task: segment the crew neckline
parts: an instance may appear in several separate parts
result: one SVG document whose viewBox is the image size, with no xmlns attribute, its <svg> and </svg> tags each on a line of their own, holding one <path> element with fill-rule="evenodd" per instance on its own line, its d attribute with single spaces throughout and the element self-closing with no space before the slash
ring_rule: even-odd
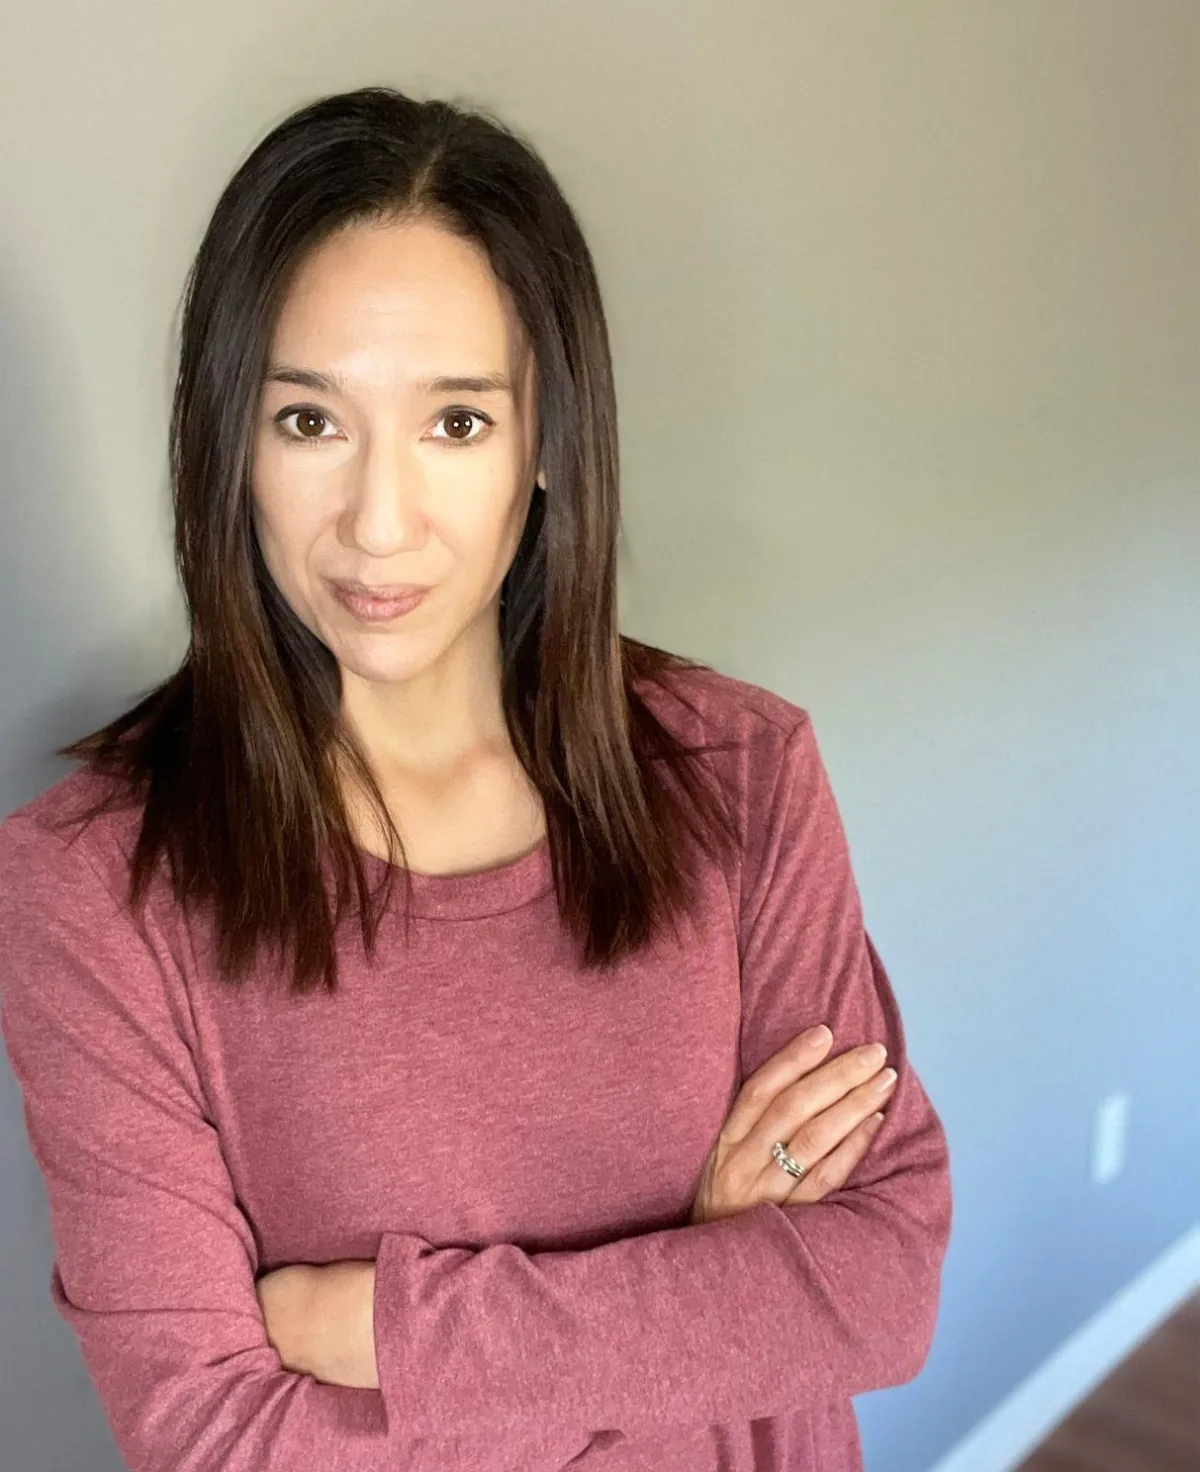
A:
<svg viewBox="0 0 1200 1472">
<path fill-rule="evenodd" d="M 463 873 L 431 874 L 412 870 L 412 915 L 433 919 L 481 918 L 520 908 L 552 890 L 553 878 L 548 835 L 543 837 L 538 845 L 522 856 L 487 869 Z M 391 867 L 397 868 L 393 884 L 393 901 L 402 913 L 405 903 L 405 870 L 400 866 L 391 866 L 386 858 L 355 845 L 372 885 Z"/>
</svg>

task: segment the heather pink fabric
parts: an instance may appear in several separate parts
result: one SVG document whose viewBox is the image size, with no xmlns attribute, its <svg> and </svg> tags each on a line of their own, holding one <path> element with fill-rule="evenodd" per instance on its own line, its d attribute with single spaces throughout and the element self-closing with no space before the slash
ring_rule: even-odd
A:
<svg viewBox="0 0 1200 1472">
<path fill-rule="evenodd" d="M 688 739 L 736 737 L 737 751 L 711 758 L 737 795 L 749 837 L 736 863 L 706 865 L 687 919 L 607 979 L 585 976 L 557 922 L 547 845 L 508 865 L 472 875 L 414 876 L 417 918 L 406 950 L 399 884 L 371 967 L 353 923 L 345 927 L 340 994 L 293 999 L 268 957 L 238 995 L 217 985 L 203 923 L 184 926 L 160 872 L 142 924 L 121 903 L 137 815 L 132 809 L 101 819 L 70 845 L 46 823 L 93 793 L 99 779 L 76 770 L 0 824 L 0 984 L 4 1042 L 22 1091 L 28 1135 L 48 1193 L 56 1255 L 49 1285 L 54 1306 L 75 1332 L 120 1449 L 133 1472 L 434 1472 L 554 1472 L 569 1465 L 615 1472 L 857 1472 L 863 1462 L 851 1396 L 912 1379 L 930 1350 L 951 1223 L 950 1165 L 943 1126 L 909 1061 L 893 988 L 864 926 L 846 841 L 808 714 L 779 695 L 710 670 L 675 678 L 699 713 L 652 686 L 647 692 L 661 716 Z M 834 1053 L 882 1039 L 900 1076 L 878 1136 L 846 1185 L 815 1205 L 766 1203 L 704 1226 L 686 1224 L 701 1168 L 743 1079 L 800 1031 L 823 1020 L 835 1031 Z M 275 1266 L 374 1258 L 378 1391 L 336 1387 L 284 1369 L 265 1335 L 253 1281 Z"/>
</svg>

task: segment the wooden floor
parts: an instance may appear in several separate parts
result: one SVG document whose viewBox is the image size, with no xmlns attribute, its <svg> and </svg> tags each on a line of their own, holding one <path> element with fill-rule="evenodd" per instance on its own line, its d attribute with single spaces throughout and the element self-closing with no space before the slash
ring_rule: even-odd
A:
<svg viewBox="0 0 1200 1472">
<path fill-rule="evenodd" d="M 1092 1393 L 1019 1468 L 1016 1472 L 1200 1472 L 1200 1295 L 1190 1298 L 1102 1382 Z"/>
</svg>

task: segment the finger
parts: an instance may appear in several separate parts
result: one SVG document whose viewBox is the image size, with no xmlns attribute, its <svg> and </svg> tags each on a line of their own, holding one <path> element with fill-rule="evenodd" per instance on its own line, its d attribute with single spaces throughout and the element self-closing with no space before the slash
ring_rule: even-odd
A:
<svg viewBox="0 0 1200 1472">
<path fill-rule="evenodd" d="M 787 1204 L 811 1203 L 844 1186 L 853 1170 L 866 1154 L 871 1142 L 883 1121 L 882 1114 L 876 1114 L 863 1121 L 843 1142 L 815 1165 L 795 1187 L 786 1200 Z"/>
<path fill-rule="evenodd" d="M 808 1168 L 800 1182 L 776 1162 L 768 1149 L 767 1161 L 752 1188 L 755 1198 L 765 1197 L 779 1204 L 792 1200 L 816 1200 L 832 1187 L 829 1183 L 836 1172 L 848 1161 L 847 1174 L 860 1157 L 875 1132 L 869 1113 L 877 1108 L 876 1103 L 868 1102 L 852 1116 L 843 1111 L 836 1128 L 823 1132 L 821 1145 L 814 1145 L 805 1130 L 783 1145 L 794 1160 Z"/>
<path fill-rule="evenodd" d="M 822 1025 L 800 1033 L 770 1058 L 745 1080 L 722 1128 L 722 1137 L 731 1144 L 739 1143 L 763 1115 L 764 1111 L 781 1092 L 820 1065 L 825 1058 L 833 1041 L 832 1032 Z"/>
<path fill-rule="evenodd" d="M 770 1161 L 772 1143 L 794 1141 L 806 1154 L 789 1149 L 801 1162 L 822 1157 L 833 1148 L 864 1118 L 876 1109 L 893 1089 L 895 1069 L 882 1069 L 878 1056 L 866 1048 L 856 1049 L 826 1063 L 819 1070 L 781 1092 L 749 1131 L 738 1148 L 755 1160 Z M 875 1085 L 890 1079 L 889 1087 L 880 1090 Z"/>
</svg>

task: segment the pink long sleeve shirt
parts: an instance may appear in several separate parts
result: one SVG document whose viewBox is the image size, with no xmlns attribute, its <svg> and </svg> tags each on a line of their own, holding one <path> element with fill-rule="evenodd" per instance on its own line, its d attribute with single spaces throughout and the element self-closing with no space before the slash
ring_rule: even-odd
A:
<svg viewBox="0 0 1200 1472">
<path fill-rule="evenodd" d="M 142 923 L 122 903 L 138 815 L 131 809 L 99 819 L 70 844 L 48 824 L 97 792 L 95 776 L 77 769 L 0 823 L 0 1014 L 33 1152 L 47 1188 L 55 1254 L 49 1287 L 54 1306 L 74 1331 L 119 1448 L 132 1472 L 529 1472 L 857 1472 L 863 1464 L 852 1395 L 912 1380 L 930 1350 L 951 1219 L 949 1160 L 943 1126 L 909 1061 L 893 988 L 864 926 L 846 840 L 807 712 L 763 688 L 706 669 L 685 676 L 694 711 L 652 686 L 645 691 L 660 716 L 688 740 L 736 738 L 737 750 L 712 757 L 737 795 L 747 840 L 736 859 L 708 865 L 686 922 L 602 982 L 581 972 L 557 919 L 547 844 L 511 864 L 467 875 L 414 875 L 416 917 L 406 949 L 401 882 L 369 965 L 355 924 L 343 927 L 340 992 L 295 999 L 264 961 L 239 995 L 217 983 L 208 935 L 184 921 L 159 873 Z M 899 1075 L 877 1136 L 845 1185 L 814 1204 L 762 1202 L 730 1218 L 687 1224 L 700 1172 L 744 1078 L 798 1033 L 823 1021 L 834 1030 L 832 1055 L 882 1040 Z M 380 1389 L 343 1388 L 285 1369 L 266 1336 L 254 1280 L 281 1265 L 375 1258 L 374 1330 Z"/>
</svg>

